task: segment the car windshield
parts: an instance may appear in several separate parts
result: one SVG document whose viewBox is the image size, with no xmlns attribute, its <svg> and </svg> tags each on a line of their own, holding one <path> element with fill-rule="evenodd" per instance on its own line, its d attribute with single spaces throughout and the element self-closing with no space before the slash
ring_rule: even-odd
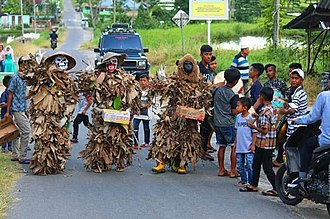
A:
<svg viewBox="0 0 330 219">
<path fill-rule="evenodd" d="M 135 35 L 107 35 L 103 36 L 103 44 L 101 49 L 105 51 L 122 52 L 142 52 L 142 45 L 139 37 Z"/>
</svg>

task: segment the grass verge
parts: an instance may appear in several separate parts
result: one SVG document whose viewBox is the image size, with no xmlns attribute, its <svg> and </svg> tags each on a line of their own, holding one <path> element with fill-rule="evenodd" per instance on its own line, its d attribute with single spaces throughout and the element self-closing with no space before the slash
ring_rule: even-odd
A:
<svg viewBox="0 0 330 219">
<path fill-rule="evenodd" d="M 6 211 L 8 207 L 9 207 L 13 200 L 13 198 L 11 194 L 11 192 L 15 184 L 15 183 L 19 176 L 18 171 L 17 173 L 18 164 L 11 161 L 10 162 L 11 155 L 9 154 L 0 153 L 0 189 L 0 219 L 4 219 L 6 216 Z"/>
</svg>

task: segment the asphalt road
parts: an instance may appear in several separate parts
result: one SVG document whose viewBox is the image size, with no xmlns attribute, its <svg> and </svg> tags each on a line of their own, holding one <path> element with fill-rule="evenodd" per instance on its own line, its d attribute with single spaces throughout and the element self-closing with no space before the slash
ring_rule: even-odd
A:
<svg viewBox="0 0 330 219">
<path fill-rule="evenodd" d="M 189 165 L 187 175 L 179 175 L 168 171 L 163 174 L 155 174 L 150 171 L 155 162 L 145 160 L 147 149 L 143 149 L 134 156 L 133 166 L 127 168 L 125 172 L 120 173 L 113 171 L 100 174 L 85 170 L 83 162 L 79 157 L 79 152 L 85 147 L 87 132 L 86 128 L 81 123 L 78 144 L 74 144 L 71 157 L 67 164 L 65 172 L 58 175 L 36 176 L 31 173 L 27 165 L 23 165 L 21 171 L 23 176 L 19 179 L 14 190 L 15 201 L 8 211 L 8 218 L 13 219 L 32 218 L 30 219 L 59 218 L 147 218 L 270 218 L 328 218 L 327 213 L 324 206 L 306 202 L 295 207 L 286 206 L 277 198 L 264 197 L 259 193 L 240 193 L 235 185 L 238 180 L 217 176 L 217 162 L 202 161 L 198 163 L 196 170 L 192 170 Z M 81 29 L 80 25 L 79 14 L 74 11 L 70 0 L 64 0 L 65 9 L 64 14 L 65 23 L 68 28 L 67 41 L 59 48 L 71 54 L 79 61 L 76 69 L 85 67 L 80 60 L 93 60 L 93 53 L 89 51 L 78 51 L 80 43 L 90 38 L 90 32 Z M 262 189 L 270 188 L 263 175 L 261 186 Z"/>
</svg>

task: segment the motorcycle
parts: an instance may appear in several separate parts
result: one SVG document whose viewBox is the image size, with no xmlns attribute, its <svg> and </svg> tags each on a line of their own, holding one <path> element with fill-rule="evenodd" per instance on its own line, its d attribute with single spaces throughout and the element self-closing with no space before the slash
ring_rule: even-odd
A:
<svg viewBox="0 0 330 219">
<path fill-rule="evenodd" d="M 57 39 L 51 39 L 51 47 L 54 51 L 55 48 L 57 48 Z"/>
<path fill-rule="evenodd" d="M 299 184 L 293 188 L 288 186 L 299 174 L 300 161 L 299 150 L 299 146 L 309 142 L 305 140 L 312 136 L 319 135 L 320 133 L 319 127 L 320 125 L 320 121 L 307 126 L 301 126 L 290 136 L 286 143 L 286 161 L 278 170 L 276 174 L 276 189 L 281 200 L 288 205 L 297 205 L 305 198 L 313 201 L 316 203 L 326 204 L 328 213 L 330 216 L 330 145 L 317 148 L 313 151 L 313 156 L 311 164 L 310 163 L 306 180 L 302 181 L 303 185 Z"/>
</svg>

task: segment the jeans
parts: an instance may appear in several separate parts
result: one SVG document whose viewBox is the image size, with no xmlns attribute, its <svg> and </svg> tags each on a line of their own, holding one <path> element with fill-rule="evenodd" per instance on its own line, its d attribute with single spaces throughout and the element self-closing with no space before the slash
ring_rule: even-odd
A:
<svg viewBox="0 0 330 219">
<path fill-rule="evenodd" d="M 252 166 L 254 157 L 254 153 L 236 153 L 237 164 L 238 170 L 240 174 L 241 180 L 241 182 L 247 182 L 250 184 L 252 184 L 253 173 L 253 169 Z"/>
<path fill-rule="evenodd" d="M 301 148 L 299 150 L 300 154 L 301 162 L 300 172 L 307 172 L 310 164 L 311 164 L 313 152 L 314 150 L 315 149 L 320 146 L 318 140 L 318 135 L 314 135 L 314 136 L 307 138 L 305 142 Z"/>
<path fill-rule="evenodd" d="M 138 140 L 138 134 L 140 122 L 142 121 L 143 125 L 144 133 L 144 142 L 145 144 L 149 144 L 150 142 L 150 129 L 149 124 L 150 120 L 137 119 L 135 118 L 134 117 L 133 122 L 134 131 L 136 138 L 136 139 L 134 138 L 133 137 L 135 146 L 136 145 L 140 142 L 135 141 Z"/>
<path fill-rule="evenodd" d="M 80 114 L 78 114 L 75 119 L 73 123 L 74 132 L 73 133 L 73 139 L 77 139 L 78 137 L 79 126 L 82 121 L 86 128 L 87 127 L 89 123 L 89 120 L 88 115 Z"/>
<path fill-rule="evenodd" d="M 20 133 L 20 137 L 13 141 L 13 150 L 12 157 L 15 158 L 21 159 L 25 159 L 27 154 L 27 149 L 29 141 L 30 129 L 30 125 L 29 120 L 25 113 L 26 112 L 13 112 L 14 120 L 18 128 Z"/>
<path fill-rule="evenodd" d="M 5 61 L 3 60 L 1 61 L 0 62 L 0 72 L 4 72 L 5 66 Z"/>
<path fill-rule="evenodd" d="M 271 184 L 274 190 L 276 190 L 275 183 L 275 174 L 272 167 L 272 156 L 273 150 L 271 149 L 264 149 L 257 147 L 256 146 L 253 162 L 253 178 L 251 186 L 258 187 L 259 179 L 260 178 L 261 164 L 263 167 L 263 169 L 266 175 L 268 180 Z"/>
</svg>

